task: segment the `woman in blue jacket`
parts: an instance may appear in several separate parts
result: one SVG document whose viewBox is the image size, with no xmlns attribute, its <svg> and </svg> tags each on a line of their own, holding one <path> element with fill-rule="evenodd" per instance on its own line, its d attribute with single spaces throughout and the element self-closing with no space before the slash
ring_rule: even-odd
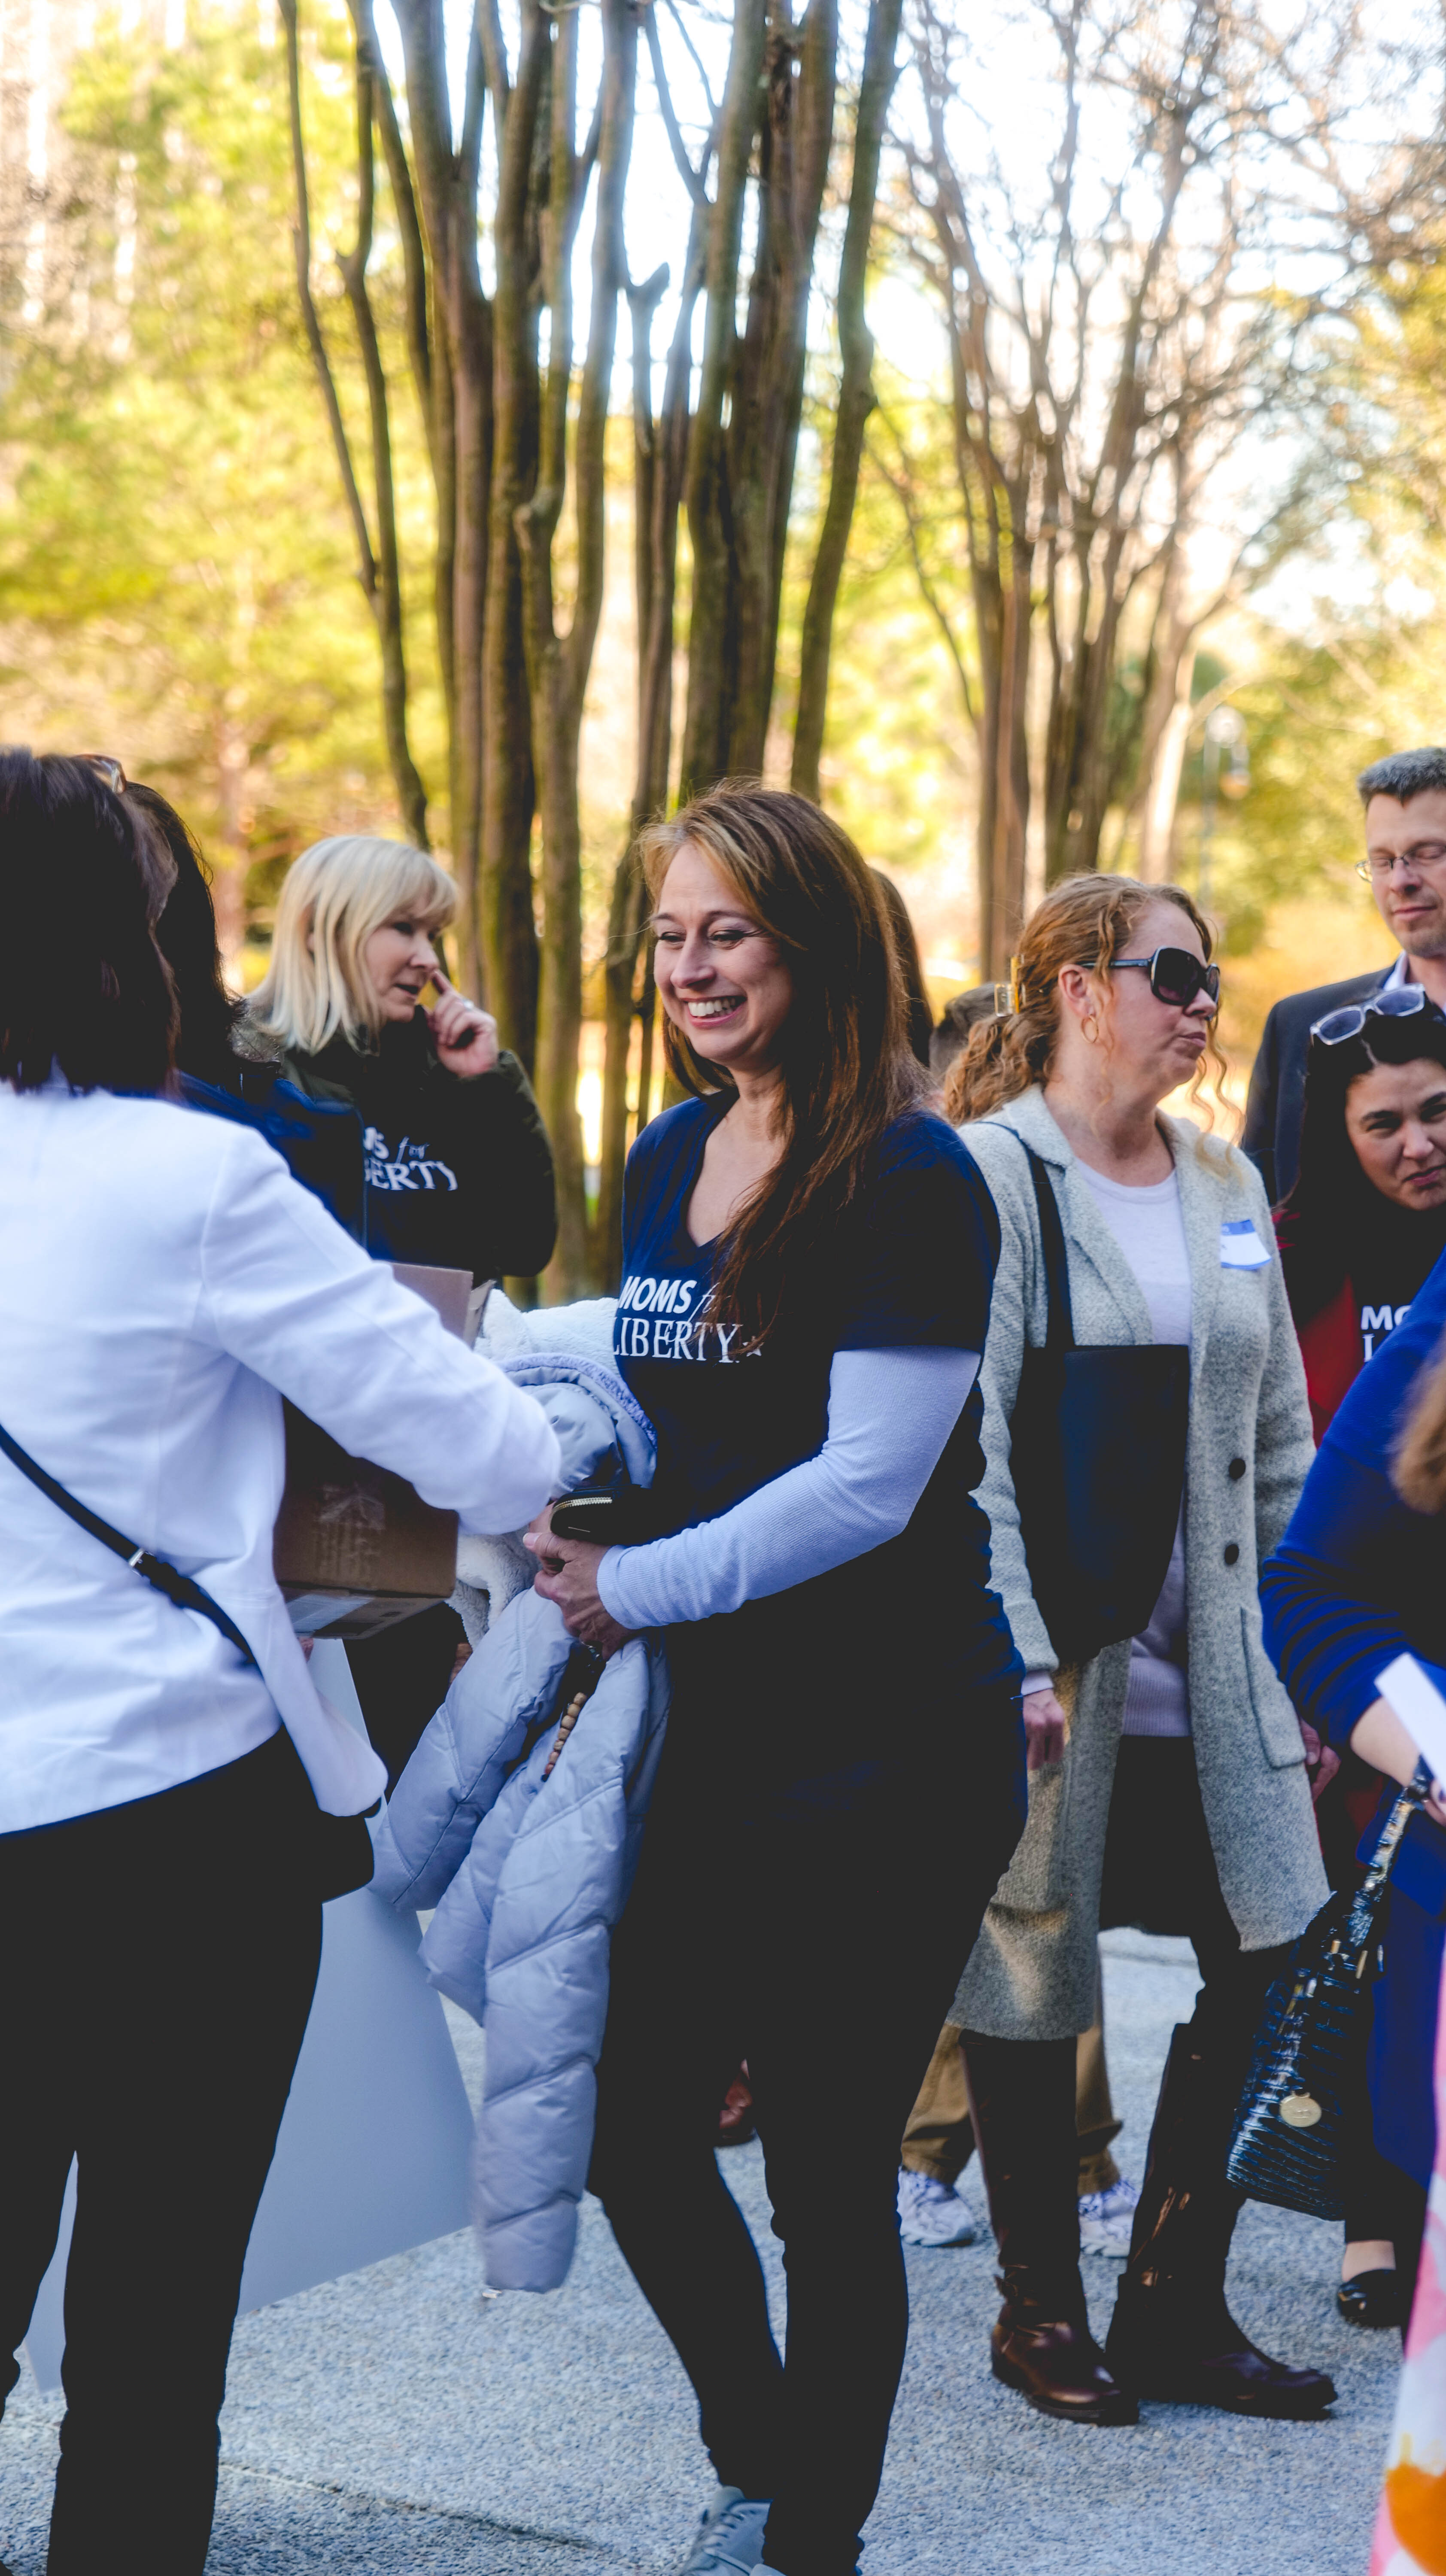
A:
<svg viewBox="0 0 1446 2576">
<path fill-rule="evenodd" d="M 1397 1445 L 1413 1413 L 1422 1366 L 1436 1356 L 1446 1325 L 1446 1261 L 1441 1261 L 1413 1302 L 1409 1314 L 1355 1381 L 1332 1419 L 1284 1540 L 1264 1566 L 1261 1583 L 1265 1642 L 1300 1713 L 1342 1752 L 1348 1747 L 1395 1782 L 1410 1780 L 1418 1758 L 1415 1743 L 1379 1693 L 1379 1676 L 1403 1650 L 1414 1653 L 1446 1696 L 1446 1601 L 1441 1520 L 1402 1501 L 1391 1472 Z M 1415 2275 L 1435 2148 L 1432 2072 L 1446 1910 L 1446 1807 L 1439 1791 L 1411 1820 L 1393 1866 L 1382 1975 L 1375 1988 L 1368 2062 L 1376 2146 L 1399 2180 L 1400 2208 L 1393 2234 L 1406 2303 Z"/>
</svg>

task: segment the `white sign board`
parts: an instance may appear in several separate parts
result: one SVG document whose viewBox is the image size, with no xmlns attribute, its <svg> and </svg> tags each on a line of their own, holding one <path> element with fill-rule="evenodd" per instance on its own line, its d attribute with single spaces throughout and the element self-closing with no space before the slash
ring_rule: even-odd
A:
<svg viewBox="0 0 1446 2576">
<path fill-rule="evenodd" d="M 472 2118 L 440 2000 L 421 1969 L 416 1917 L 399 1918 L 367 1888 L 323 1907 L 323 1952 L 317 1989 L 272 2166 L 251 2237 L 240 2295 L 240 2311 L 266 2305 L 456 2230 L 467 2223 Z M 63 2284 L 75 2206 L 76 2174 L 72 2167 L 57 2250 L 37 2298 L 25 2348 L 41 2389 L 58 2388 L 63 2340 Z M 313 1651 L 312 1673 L 327 1699 L 360 1727 L 361 1720 L 343 1646 L 324 1640 Z"/>
</svg>

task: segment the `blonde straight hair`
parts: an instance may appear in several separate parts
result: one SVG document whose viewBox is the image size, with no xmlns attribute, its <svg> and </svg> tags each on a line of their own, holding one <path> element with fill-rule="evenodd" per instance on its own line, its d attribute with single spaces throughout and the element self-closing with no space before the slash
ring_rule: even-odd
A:
<svg viewBox="0 0 1446 2576">
<path fill-rule="evenodd" d="M 430 855 L 413 846 L 378 836 L 329 836 L 299 854 L 282 884 L 268 973 L 250 999 L 249 1016 L 260 1031 L 308 1054 L 318 1053 L 338 1032 L 354 1043 L 374 1041 L 382 1026 L 382 1012 L 364 964 L 364 948 L 372 933 L 394 916 L 409 916 L 430 933 L 451 921 L 456 901 L 454 884 Z"/>
</svg>

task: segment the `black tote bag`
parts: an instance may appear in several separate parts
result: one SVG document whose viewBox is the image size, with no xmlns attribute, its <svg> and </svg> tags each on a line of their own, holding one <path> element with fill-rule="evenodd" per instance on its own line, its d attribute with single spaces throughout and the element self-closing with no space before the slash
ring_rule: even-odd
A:
<svg viewBox="0 0 1446 2576">
<path fill-rule="evenodd" d="M 1038 1208 L 1048 1303 L 1046 1344 L 1026 1351 L 1011 1423 L 1012 1476 L 1033 1594 L 1062 1666 L 1082 1665 L 1107 1645 L 1137 1634 L 1148 1623 L 1169 1566 L 1183 1486 L 1189 1411 L 1189 1352 L 1176 1345 L 1075 1346 L 1064 1234 L 1049 1172 L 1026 1145 Z"/>
</svg>

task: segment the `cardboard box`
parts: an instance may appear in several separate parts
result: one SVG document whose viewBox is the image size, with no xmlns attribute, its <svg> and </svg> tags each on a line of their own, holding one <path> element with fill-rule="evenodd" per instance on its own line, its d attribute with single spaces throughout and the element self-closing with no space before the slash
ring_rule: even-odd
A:
<svg viewBox="0 0 1446 2576">
<path fill-rule="evenodd" d="M 456 1580 L 457 1514 L 427 1505 L 404 1478 L 344 1452 L 338 1443 L 289 1404 L 285 1406 L 287 1480 L 275 1528 L 273 1562 L 294 1629 L 301 1635 L 363 1638 L 449 1598 Z M 432 1305 L 448 1329 L 467 1339 L 470 1307 L 477 1305 L 470 1273 L 393 1263 L 393 1276 Z"/>
</svg>

